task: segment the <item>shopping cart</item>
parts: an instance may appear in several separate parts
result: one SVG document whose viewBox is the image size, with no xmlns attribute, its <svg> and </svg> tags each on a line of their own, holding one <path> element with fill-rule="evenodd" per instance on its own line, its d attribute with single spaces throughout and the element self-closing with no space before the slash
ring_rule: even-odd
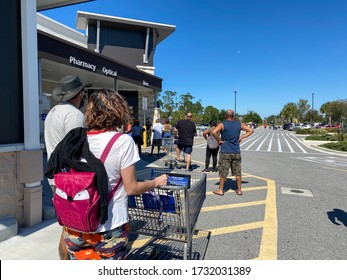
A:
<svg viewBox="0 0 347 280">
<path fill-rule="evenodd" d="M 163 159 L 165 166 L 166 166 L 171 169 L 174 169 L 176 164 L 175 163 L 175 152 L 173 148 L 174 143 L 175 139 L 172 137 L 168 138 L 162 138 L 162 146 L 166 154 L 164 158 Z"/>
<path fill-rule="evenodd" d="M 178 162 L 175 160 L 176 156 L 176 149 L 174 149 L 174 145 L 176 145 L 178 140 L 173 137 L 169 137 L 171 138 L 162 138 L 162 146 L 166 154 L 164 158 L 163 157 L 164 165 L 170 169 L 179 168 L 177 169 L 184 168 L 186 164 L 185 161 L 185 156 L 183 152 L 183 159 L 179 162 Z"/>
<path fill-rule="evenodd" d="M 129 198 L 130 232 L 132 233 L 144 235 L 153 237 L 143 246 L 143 249 L 155 240 L 170 240 L 180 242 L 183 246 L 182 254 L 184 259 L 192 259 L 192 238 L 200 211 L 206 196 L 206 175 L 202 173 L 188 172 L 178 170 L 162 169 L 148 169 L 137 172 L 137 181 L 144 181 L 152 179 L 165 173 L 169 175 L 167 186 L 163 186 L 141 195 L 131 196 Z M 170 250 L 168 245 L 165 250 Z"/>
</svg>

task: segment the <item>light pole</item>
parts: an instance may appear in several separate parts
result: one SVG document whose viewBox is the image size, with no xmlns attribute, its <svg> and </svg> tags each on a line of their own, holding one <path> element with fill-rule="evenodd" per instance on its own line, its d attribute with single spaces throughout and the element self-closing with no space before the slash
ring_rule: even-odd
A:
<svg viewBox="0 0 347 280">
<path fill-rule="evenodd" d="M 234 106 L 234 114 L 236 118 L 236 97 L 237 91 L 234 91 L 235 96 L 234 103 L 235 101 Z"/>
<path fill-rule="evenodd" d="M 314 93 L 312 93 L 312 110 L 314 110 Z"/>
<path fill-rule="evenodd" d="M 314 93 L 312 93 L 312 103 L 311 116 L 310 120 L 311 122 L 311 126 L 313 123 L 313 118 L 314 104 Z"/>
</svg>

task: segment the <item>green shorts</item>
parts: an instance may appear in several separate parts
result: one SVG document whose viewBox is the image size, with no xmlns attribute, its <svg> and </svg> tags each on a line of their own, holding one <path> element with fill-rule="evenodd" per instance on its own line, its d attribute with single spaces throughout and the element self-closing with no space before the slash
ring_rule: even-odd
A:
<svg viewBox="0 0 347 280">
<path fill-rule="evenodd" d="M 222 177 L 227 178 L 229 173 L 229 169 L 231 169 L 231 174 L 234 176 L 241 176 L 241 154 L 221 153 L 220 152 L 219 159 L 219 165 L 218 163 L 219 175 Z"/>
</svg>

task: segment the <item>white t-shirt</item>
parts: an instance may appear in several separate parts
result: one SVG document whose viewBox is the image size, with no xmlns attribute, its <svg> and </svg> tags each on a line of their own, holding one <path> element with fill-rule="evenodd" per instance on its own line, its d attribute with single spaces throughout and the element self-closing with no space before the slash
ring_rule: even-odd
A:
<svg viewBox="0 0 347 280">
<path fill-rule="evenodd" d="M 126 134 L 122 134 L 117 140 L 111 149 L 104 163 L 109 179 L 109 192 L 117 184 L 120 178 L 120 171 L 130 166 L 140 160 L 136 145 L 133 140 L 132 137 Z M 128 214 L 128 198 L 122 181 L 117 191 L 109 203 L 108 208 L 108 219 L 105 224 L 99 226 L 96 232 L 102 232 L 110 230 L 120 226 L 128 222 L 129 221 Z M 119 132 L 113 131 L 109 131 L 105 132 L 88 132 L 88 140 L 90 151 L 99 159 L 107 144 L 114 134 Z"/>
<path fill-rule="evenodd" d="M 45 143 L 47 154 L 47 160 L 57 145 L 65 136 L 70 130 L 79 127 L 83 127 L 84 123 L 84 114 L 78 109 L 70 103 L 60 103 L 52 108 L 47 115 L 45 120 L 44 127 L 44 133 Z"/>
<path fill-rule="evenodd" d="M 45 143 L 47 154 L 47 161 L 51 154 L 60 141 L 64 138 L 67 133 L 71 130 L 78 127 L 83 127 L 84 123 L 84 114 L 78 109 L 70 103 L 60 103 L 53 107 L 49 112 L 46 117 L 44 125 L 44 133 Z M 51 185 L 55 184 L 53 179 L 48 179 L 49 184 Z"/>
<path fill-rule="evenodd" d="M 160 123 L 155 123 L 153 127 L 153 131 L 154 133 L 153 137 L 154 141 L 156 139 L 162 139 L 162 135 L 163 125 Z"/>
</svg>

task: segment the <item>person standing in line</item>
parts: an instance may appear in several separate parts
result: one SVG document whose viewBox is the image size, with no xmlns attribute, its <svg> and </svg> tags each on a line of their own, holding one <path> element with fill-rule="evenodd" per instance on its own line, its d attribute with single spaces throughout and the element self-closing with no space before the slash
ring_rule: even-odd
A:
<svg viewBox="0 0 347 280">
<path fill-rule="evenodd" d="M 157 146 L 158 150 L 158 152 L 157 156 L 159 157 L 159 154 L 162 140 L 162 136 L 163 126 L 160 122 L 160 119 L 157 119 L 155 124 L 154 124 L 152 128 L 153 134 L 153 139 L 152 143 L 151 152 L 150 156 L 153 156 L 153 151 L 155 146 Z"/>
<path fill-rule="evenodd" d="M 164 124 L 163 126 L 163 130 L 164 146 L 164 151 L 167 152 L 168 152 L 170 146 L 171 136 L 171 126 L 168 119 L 166 119 Z"/>
<path fill-rule="evenodd" d="M 201 172 L 209 172 L 209 169 L 210 159 L 212 155 L 213 166 L 211 171 L 213 172 L 217 172 L 217 159 L 219 148 L 219 144 L 212 134 L 212 132 L 217 125 L 217 121 L 210 121 L 210 127 L 204 130 L 203 135 L 203 136 L 207 141 L 206 151 L 205 160 L 205 169 Z"/>
<path fill-rule="evenodd" d="M 86 96 L 85 87 L 77 75 L 70 75 L 62 78 L 59 83 L 58 87 L 55 88 L 52 93 L 53 98 L 59 103 L 50 110 L 46 117 L 44 125 L 44 136 L 47 155 L 47 161 L 48 161 L 53 151 L 58 144 L 70 130 L 79 127 L 83 127 L 84 121 L 84 114 L 79 110 L 83 107 Z M 63 234 L 62 232 L 58 248 L 60 259 L 65 260 L 70 259 L 68 252 L 64 243 Z M 55 191 L 54 180 L 48 180 L 53 192 Z"/>
<path fill-rule="evenodd" d="M 65 244 L 72 259 L 81 260 L 124 260 L 127 252 L 127 246 L 129 239 L 129 227 L 128 196 L 133 195 L 138 195 L 155 188 L 159 188 L 167 184 L 168 175 L 164 174 L 151 180 L 139 182 L 136 178 L 136 168 L 135 164 L 140 160 L 135 143 L 130 136 L 123 133 L 113 145 L 104 163 L 108 179 L 108 186 L 109 194 L 117 184 L 119 186 L 108 203 L 108 218 L 104 224 L 100 224 L 95 232 L 79 232 L 64 226 L 64 234 Z M 86 110 L 85 117 L 85 124 L 88 129 L 87 138 L 89 148 L 96 158 L 100 158 L 108 143 L 117 133 L 122 134 L 117 130 L 128 121 L 129 111 L 127 103 L 117 92 L 111 89 L 100 89 L 94 91 L 90 96 Z"/>
<path fill-rule="evenodd" d="M 229 173 L 229 169 L 231 169 L 231 174 L 235 176 L 237 188 L 236 192 L 238 195 L 242 195 L 241 182 L 242 184 L 241 165 L 241 157 L 240 144 L 242 140 L 250 136 L 254 131 L 253 129 L 249 127 L 245 124 L 234 120 L 234 112 L 230 109 L 225 112 L 225 121 L 218 124 L 212 133 L 215 138 L 219 143 L 221 145 L 219 157 L 219 171 L 220 181 L 219 188 L 213 191 L 213 193 L 220 196 L 224 195 L 224 185 L 226 180 Z M 242 130 L 246 133 L 240 134 Z"/>
<path fill-rule="evenodd" d="M 143 144 L 143 133 L 145 130 L 141 125 L 140 127 L 140 122 L 139 120 L 135 120 L 133 125 L 132 128 L 132 137 L 135 143 L 137 144 L 139 155 L 141 158 L 141 147 Z"/>
<path fill-rule="evenodd" d="M 191 154 L 193 150 L 194 137 L 197 135 L 196 126 L 194 122 L 192 120 L 192 114 L 193 113 L 189 112 L 186 115 L 186 119 L 177 121 L 174 131 L 174 132 L 177 136 L 178 133 L 178 142 L 176 148 L 176 159 L 175 157 L 176 162 L 180 162 L 180 157 L 181 151 L 183 151 L 185 156 L 186 168 L 187 171 L 192 171 L 191 162 Z"/>
<path fill-rule="evenodd" d="M 147 147 L 151 146 L 151 142 L 152 130 L 152 123 L 150 119 L 151 118 L 148 118 L 146 124 L 146 135 Z"/>
</svg>

